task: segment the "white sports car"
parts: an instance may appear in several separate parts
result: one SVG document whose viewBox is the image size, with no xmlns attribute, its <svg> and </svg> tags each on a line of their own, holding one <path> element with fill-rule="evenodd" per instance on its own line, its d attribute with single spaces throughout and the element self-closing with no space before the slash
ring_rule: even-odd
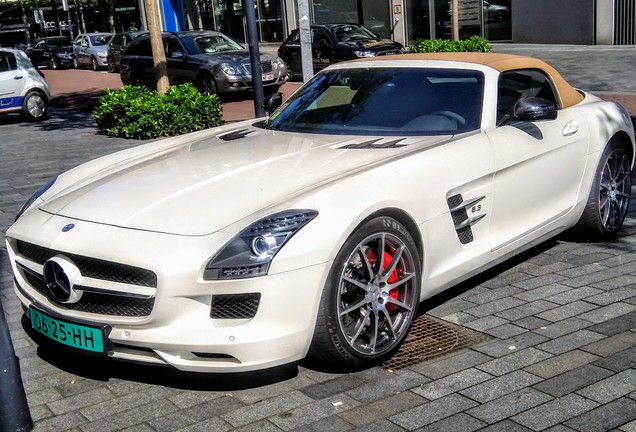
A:
<svg viewBox="0 0 636 432">
<path fill-rule="evenodd" d="M 505 55 L 454 53 L 402 55 L 337 64 L 316 75 L 270 116 L 146 144 L 92 161 L 65 173 L 43 186 L 25 205 L 6 235 L 16 292 L 24 306 L 34 336 L 83 352 L 142 362 L 171 365 L 181 370 L 220 372 L 254 370 L 294 362 L 307 356 L 344 367 L 363 367 L 384 361 L 401 346 L 423 300 L 548 238 L 569 229 L 587 239 L 611 239 L 621 227 L 629 205 L 635 131 L 624 108 L 570 87 L 554 69 L 537 59 Z"/>
</svg>

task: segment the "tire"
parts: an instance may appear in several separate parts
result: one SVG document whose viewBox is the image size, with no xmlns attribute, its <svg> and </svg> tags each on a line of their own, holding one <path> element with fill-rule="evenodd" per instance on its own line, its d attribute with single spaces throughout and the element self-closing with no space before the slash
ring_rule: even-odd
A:
<svg viewBox="0 0 636 432">
<path fill-rule="evenodd" d="M 586 206 L 580 219 L 572 231 L 579 239 L 595 241 L 606 241 L 615 237 L 622 225 L 629 208 L 631 189 L 631 176 L 630 167 L 631 159 L 625 147 L 619 143 L 610 141 L 606 147 L 599 161 L 593 180 L 591 189 Z"/>
<path fill-rule="evenodd" d="M 138 86 L 145 85 L 145 82 L 143 78 L 143 72 L 132 72 L 130 76 L 129 84 L 132 85 Z"/>
<path fill-rule="evenodd" d="M 388 359 L 397 351 L 404 340 L 417 314 L 420 292 L 421 271 L 418 251 L 412 238 L 404 226 L 391 217 L 378 217 L 367 222 L 354 232 L 341 248 L 331 268 L 321 299 L 314 336 L 309 351 L 309 358 L 333 365 L 359 368 L 380 364 Z M 380 249 L 382 253 L 382 261 L 376 258 Z"/>
<path fill-rule="evenodd" d="M 41 92 L 33 90 L 26 94 L 23 101 L 21 113 L 22 117 L 30 121 L 40 121 L 47 117 L 48 109 L 48 102 Z"/>
<path fill-rule="evenodd" d="M 91 58 L 91 66 L 93 71 L 99 71 L 100 69 L 99 63 L 97 62 L 96 58 L 92 57 Z"/>
<path fill-rule="evenodd" d="M 204 94 L 210 95 L 217 94 L 218 90 L 217 86 L 214 79 L 210 73 L 202 73 L 197 80 L 197 86 L 200 92 Z"/>
<path fill-rule="evenodd" d="M 109 57 L 107 60 L 108 70 L 108 72 L 113 73 L 115 73 L 117 69 L 112 58 Z"/>
<path fill-rule="evenodd" d="M 79 62 L 76 56 L 74 56 L 73 59 L 73 66 L 75 69 L 79 69 L 80 65 L 79 66 Z"/>
<path fill-rule="evenodd" d="M 49 61 L 49 65 L 50 69 L 54 70 L 58 70 L 60 67 L 59 62 L 53 57 L 51 57 Z"/>
</svg>

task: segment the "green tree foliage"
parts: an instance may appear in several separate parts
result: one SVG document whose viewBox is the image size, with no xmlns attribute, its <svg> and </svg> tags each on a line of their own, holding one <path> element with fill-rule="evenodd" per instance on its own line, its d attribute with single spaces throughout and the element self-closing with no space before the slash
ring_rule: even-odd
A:
<svg viewBox="0 0 636 432">
<path fill-rule="evenodd" d="M 145 139 L 183 134 L 216 126 L 222 124 L 222 109 L 220 101 L 216 95 L 206 95 L 201 93 L 190 83 L 170 87 L 165 95 L 161 96 L 145 87 L 141 86 L 126 86 L 114 91 L 107 89 L 93 113 L 97 126 L 98 133 L 114 137 Z"/>
</svg>

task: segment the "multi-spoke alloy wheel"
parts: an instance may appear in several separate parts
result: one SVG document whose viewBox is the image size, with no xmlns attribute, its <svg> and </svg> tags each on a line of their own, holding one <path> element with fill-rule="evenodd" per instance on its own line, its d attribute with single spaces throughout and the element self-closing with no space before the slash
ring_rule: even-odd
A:
<svg viewBox="0 0 636 432">
<path fill-rule="evenodd" d="M 380 217 L 365 224 L 348 239 L 335 260 L 321 303 L 316 330 L 310 353 L 312 357 L 335 363 L 343 363 L 356 366 L 364 366 L 379 363 L 387 359 L 397 350 L 407 334 L 416 315 L 419 301 L 420 267 L 417 248 L 407 230 L 393 218 Z"/>
<path fill-rule="evenodd" d="M 629 207 L 631 190 L 631 157 L 620 143 L 610 142 L 603 153 L 598 165 L 585 209 L 579 221 L 572 231 L 580 237 L 592 240 L 606 240 L 615 236 L 621 228 Z"/>
<path fill-rule="evenodd" d="M 614 232 L 618 230 L 622 224 L 627 212 L 629 204 L 631 191 L 631 183 L 630 160 L 622 148 L 616 148 L 609 155 L 605 161 L 600 177 L 599 204 L 599 214 L 601 222 L 607 231 Z"/>
<path fill-rule="evenodd" d="M 37 91 L 32 91 L 26 94 L 24 99 L 21 113 L 23 117 L 31 121 L 38 121 L 43 119 L 46 117 L 48 110 L 47 102 L 42 95 L 42 94 Z"/>
</svg>

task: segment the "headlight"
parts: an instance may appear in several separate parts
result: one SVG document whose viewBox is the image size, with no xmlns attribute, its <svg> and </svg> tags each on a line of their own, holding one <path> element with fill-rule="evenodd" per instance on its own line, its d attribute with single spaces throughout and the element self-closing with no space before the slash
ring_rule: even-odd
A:
<svg viewBox="0 0 636 432">
<path fill-rule="evenodd" d="M 227 75 L 240 75 L 240 71 L 234 66 L 232 64 L 226 63 L 221 63 L 220 67 L 223 73 Z"/>
<path fill-rule="evenodd" d="M 23 205 L 18 212 L 15 218 L 16 222 L 28 208 L 41 196 L 49 189 L 51 188 L 57 179 L 57 177 L 50 180 L 39 188 Z"/>
<path fill-rule="evenodd" d="M 107 54 L 105 51 L 101 51 L 97 53 L 99 57 L 104 58 L 108 55 Z"/>
<path fill-rule="evenodd" d="M 358 57 L 375 57 L 376 55 L 376 53 L 372 51 L 366 50 L 362 50 L 364 51 L 354 51 L 354 54 Z"/>
<path fill-rule="evenodd" d="M 272 260 L 281 247 L 300 229 L 317 216 L 318 212 L 311 210 L 287 210 L 275 214 L 258 221 L 244 229 L 224 246 L 207 264 L 204 273 L 204 280 L 231 279 L 248 278 L 266 275 Z"/>
<path fill-rule="evenodd" d="M 65 59 L 69 58 L 69 54 L 64 52 L 58 52 L 60 53 L 55 53 L 55 57 L 56 56 L 60 58 Z"/>
<path fill-rule="evenodd" d="M 273 69 L 282 69 L 286 66 L 285 65 L 284 61 L 280 58 L 279 57 L 272 61 L 272 65 Z"/>
</svg>

